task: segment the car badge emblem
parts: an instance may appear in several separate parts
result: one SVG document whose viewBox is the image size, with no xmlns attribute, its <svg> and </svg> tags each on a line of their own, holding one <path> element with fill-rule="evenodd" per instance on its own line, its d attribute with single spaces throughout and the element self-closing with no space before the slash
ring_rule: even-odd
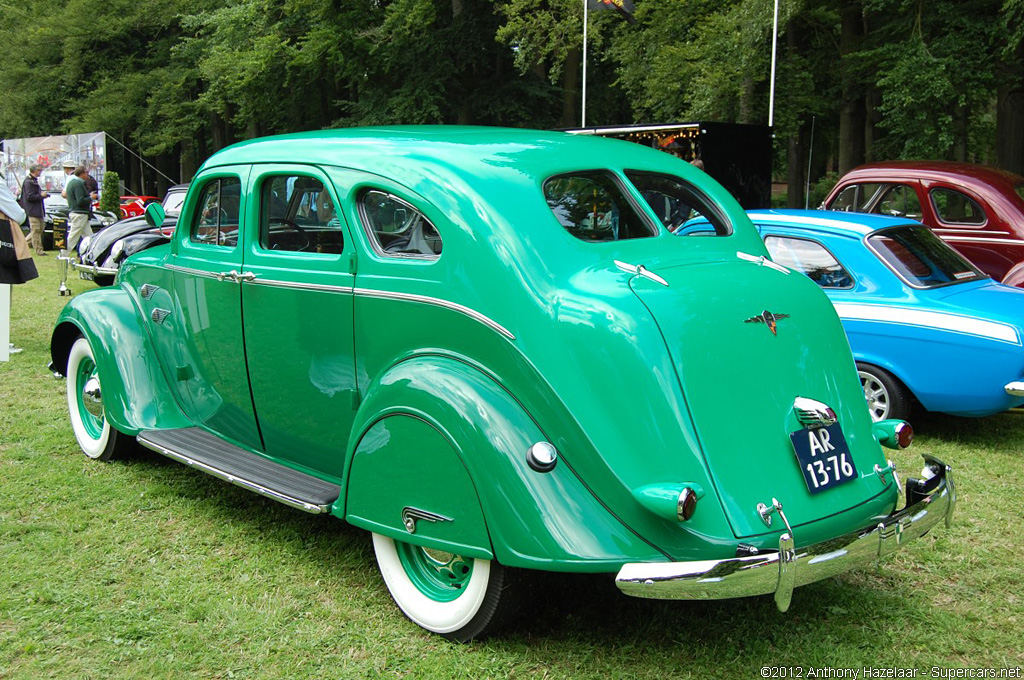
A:
<svg viewBox="0 0 1024 680">
<path fill-rule="evenodd" d="M 777 335 L 777 321 L 787 318 L 791 315 L 785 314 L 776 314 L 764 309 L 762 314 L 746 319 L 744 323 L 764 323 L 772 333 L 773 335 Z"/>
</svg>

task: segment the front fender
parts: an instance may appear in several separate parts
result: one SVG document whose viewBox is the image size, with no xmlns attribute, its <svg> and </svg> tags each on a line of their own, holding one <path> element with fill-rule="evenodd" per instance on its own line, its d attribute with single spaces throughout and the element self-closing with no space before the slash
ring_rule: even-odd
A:
<svg viewBox="0 0 1024 680">
<path fill-rule="evenodd" d="M 610 512 L 562 460 L 548 473 L 536 472 L 526 463 L 527 448 L 539 441 L 553 441 L 517 400 L 485 372 L 455 357 L 423 354 L 398 363 L 367 389 L 367 397 L 358 411 L 342 485 L 346 491 L 332 512 L 357 525 L 427 547 L 452 550 L 457 545 L 477 556 L 492 554 L 504 565 L 560 571 L 609 572 L 628 561 L 665 560 L 664 555 L 639 538 Z M 452 460 L 441 460 L 438 444 L 426 436 L 397 449 L 380 444 L 386 429 L 390 438 L 391 424 L 412 419 L 427 424 L 452 449 Z M 450 522 L 419 522 L 414 534 L 408 531 L 397 509 L 424 504 L 423 510 L 452 507 L 452 494 L 462 495 L 459 504 L 464 513 L 477 506 L 483 517 L 467 517 Z M 450 484 L 429 476 L 441 465 L 453 470 Z M 386 464 L 370 465 L 371 458 L 389 450 Z M 465 480 L 457 471 L 455 461 L 466 471 Z M 374 526 L 368 526 L 367 517 L 375 517 Z M 440 528 L 448 532 L 441 541 Z"/>
<path fill-rule="evenodd" d="M 103 390 L 104 407 L 107 420 L 119 431 L 132 435 L 144 430 L 192 426 L 191 422 L 184 416 L 174 399 L 161 370 L 146 327 L 128 293 L 119 286 L 90 291 L 74 297 L 60 313 L 51 337 L 51 356 L 55 371 L 64 375 L 71 347 L 79 336 L 87 338 L 92 348 Z"/>
</svg>

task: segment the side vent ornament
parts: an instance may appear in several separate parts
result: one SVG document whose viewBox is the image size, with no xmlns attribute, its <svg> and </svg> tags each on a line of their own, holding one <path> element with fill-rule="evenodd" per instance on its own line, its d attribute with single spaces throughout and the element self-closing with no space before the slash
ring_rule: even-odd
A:
<svg viewBox="0 0 1024 680">
<path fill-rule="evenodd" d="M 432 523 L 441 522 L 453 522 L 453 519 L 442 515 L 416 508 L 407 506 L 402 511 L 401 515 L 403 523 L 406 529 L 410 534 L 415 532 L 417 528 L 417 521 L 428 521 Z"/>
<path fill-rule="evenodd" d="M 162 324 L 165 320 L 171 313 L 169 310 L 158 308 L 154 308 L 151 314 L 152 321 L 158 324 Z"/>
<path fill-rule="evenodd" d="M 151 299 L 154 294 L 159 290 L 159 287 L 151 284 L 146 283 L 140 288 L 140 292 L 141 296 L 145 299 Z"/>
</svg>

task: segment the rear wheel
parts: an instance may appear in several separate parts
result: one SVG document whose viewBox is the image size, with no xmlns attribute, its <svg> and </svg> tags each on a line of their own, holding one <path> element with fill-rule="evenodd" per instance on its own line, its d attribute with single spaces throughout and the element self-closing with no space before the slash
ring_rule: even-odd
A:
<svg viewBox="0 0 1024 680">
<path fill-rule="evenodd" d="M 511 620 L 518 611 L 520 587 L 516 570 L 506 568 L 496 561 L 463 557 L 452 553 L 429 549 L 373 534 L 373 544 L 379 568 L 392 597 L 406 616 L 417 625 L 455 641 L 464 642 L 493 633 Z"/>
<path fill-rule="evenodd" d="M 119 432 L 106 420 L 98 371 L 93 352 L 87 339 L 79 338 L 73 345 L 70 351 L 66 373 L 68 406 L 71 423 L 77 442 L 85 455 L 95 460 L 107 461 L 125 454 L 133 447 L 131 438 Z"/>
<path fill-rule="evenodd" d="M 891 418 L 904 420 L 909 417 L 912 400 L 909 392 L 895 376 L 883 369 L 869 364 L 858 362 L 857 367 L 868 408 L 873 420 L 877 421 Z"/>
</svg>

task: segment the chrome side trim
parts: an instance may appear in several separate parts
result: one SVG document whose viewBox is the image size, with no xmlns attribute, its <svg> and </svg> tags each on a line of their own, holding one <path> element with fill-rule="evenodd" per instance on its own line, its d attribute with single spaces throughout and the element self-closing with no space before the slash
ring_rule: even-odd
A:
<svg viewBox="0 0 1024 680">
<path fill-rule="evenodd" d="M 277 287 L 304 290 L 323 292 L 347 294 L 352 294 L 355 287 L 347 286 L 339 286 L 293 282 L 264 279 L 258 279 L 247 281 L 254 285 Z"/>
<path fill-rule="evenodd" d="M 784 266 L 778 264 L 764 256 L 756 256 L 738 250 L 736 254 L 739 259 L 757 264 L 760 266 L 765 266 L 788 275 L 791 271 Z"/>
<path fill-rule="evenodd" d="M 1024 246 L 1024 240 L 1009 238 L 1005 239 L 973 237 L 962 237 L 957 235 L 944 233 L 939 235 L 944 241 L 995 244 L 1003 245 L 1008 244 Z"/>
<path fill-rule="evenodd" d="M 933 231 L 941 235 L 947 235 L 955 236 L 961 234 L 978 234 L 979 232 L 992 235 L 1005 236 L 1014 236 L 1011 232 L 1007 231 L 988 229 L 979 226 L 977 227 L 967 227 L 963 228 L 949 227 L 939 227 L 933 228 Z"/>
<path fill-rule="evenodd" d="M 890 515 L 878 524 L 809 546 L 792 547 L 792 532 L 784 532 L 779 541 L 780 550 L 730 559 L 667 563 L 633 563 L 623 565 L 616 578 L 616 584 L 625 595 L 657 599 L 718 599 L 773 594 L 780 611 L 788 606 L 794 588 L 864 566 L 924 535 L 943 520 L 949 526 L 956 503 L 956 496 L 952 470 L 938 459 L 925 457 L 926 469 L 939 480 L 928 495 L 916 495 L 916 502 Z"/>
<path fill-rule="evenodd" d="M 997 340 L 1017 345 L 1021 345 L 1021 340 L 1016 329 L 1011 325 L 990 320 L 942 312 L 938 312 L 885 305 L 835 303 L 834 307 L 842 320 L 861 320 L 938 329 Z"/>
<path fill-rule="evenodd" d="M 401 513 L 402 520 L 404 526 L 409 533 L 415 533 L 417 526 L 417 521 L 427 521 L 432 523 L 443 522 L 454 522 L 452 518 L 442 515 L 410 506 L 406 506 Z"/>
<path fill-rule="evenodd" d="M 214 272 L 189 268 L 176 265 L 165 265 L 165 269 L 181 273 L 188 274 L 205 278 L 223 280 L 224 276 L 229 276 L 230 272 Z"/>
<path fill-rule="evenodd" d="M 358 296 L 369 297 L 373 298 L 416 302 L 440 307 L 461 313 L 485 325 L 511 340 L 515 340 L 515 336 L 505 328 L 488 317 L 474 310 L 459 304 L 446 300 L 421 295 L 359 288 L 354 288 L 353 293 Z"/>
<path fill-rule="evenodd" d="M 669 286 L 668 282 L 662 277 L 649 270 L 643 265 L 634 265 L 620 261 L 614 260 L 615 265 L 621 270 L 625 272 L 641 276 L 667 287 Z"/>
<path fill-rule="evenodd" d="M 286 495 L 201 462 L 195 460 L 180 452 L 172 450 L 148 440 L 143 435 L 136 438 L 140 444 L 156 452 L 188 466 L 193 467 L 217 478 L 282 503 L 288 506 L 313 514 L 324 514 L 330 509 L 329 505 L 318 506 Z"/>
</svg>

